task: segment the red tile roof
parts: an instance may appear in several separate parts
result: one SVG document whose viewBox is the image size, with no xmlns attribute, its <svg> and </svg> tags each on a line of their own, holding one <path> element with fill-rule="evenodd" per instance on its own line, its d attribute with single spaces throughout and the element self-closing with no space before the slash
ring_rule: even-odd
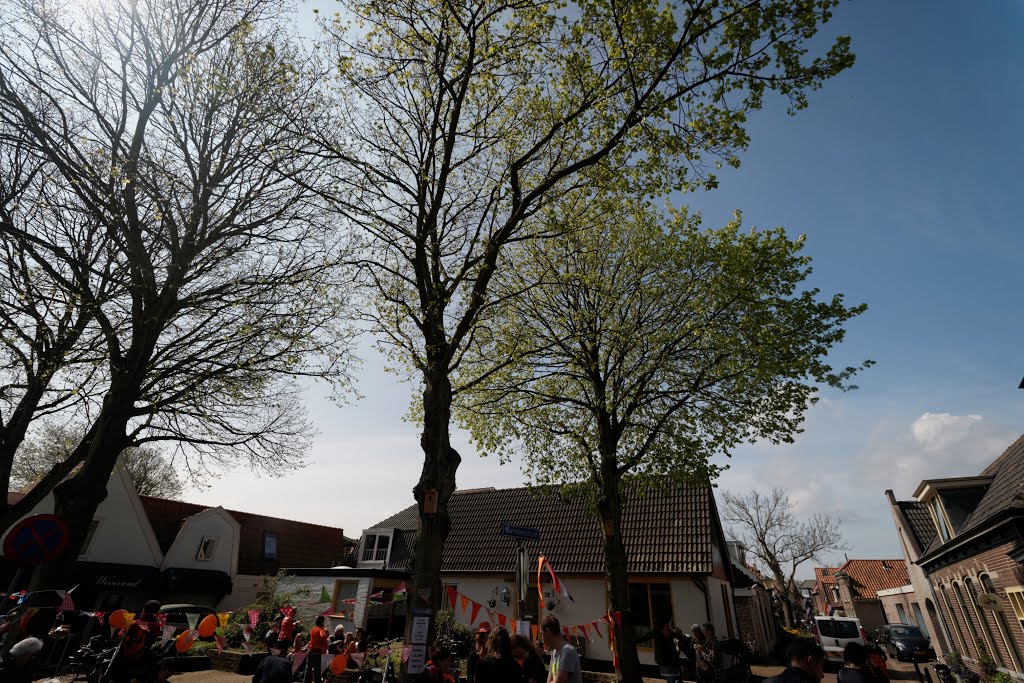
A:
<svg viewBox="0 0 1024 683">
<path fill-rule="evenodd" d="M 837 571 L 844 573 L 850 577 L 851 591 L 855 598 L 876 599 L 878 591 L 905 586 L 911 582 L 904 561 L 900 559 L 888 560 L 849 560 Z"/>
<path fill-rule="evenodd" d="M 292 568 L 329 567 L 338 565 L 347 557 L 349 541 L 344 537 L 342 529 L 230 510 L 226 511 L 240 523 L 241 531 L 239 546 L 238 570 L 240 574 L 271 574 L 283 567 Z M 210 508 L 202 505 L 146 496 L 139 496 L 161 549 L 167 553 L 185 519 Z M 278 540 L 278 560 L 265 560 L 263 556 L 264 532 L 276 533 Z"/>
</svg>

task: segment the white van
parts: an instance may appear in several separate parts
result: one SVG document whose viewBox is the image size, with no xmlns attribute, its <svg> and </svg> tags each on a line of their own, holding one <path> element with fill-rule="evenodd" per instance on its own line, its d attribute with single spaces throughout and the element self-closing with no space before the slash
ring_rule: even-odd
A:
<svg viewBox="0 0 1024 683">
<path fill-rule="evenodd" d="M 867 638 L 859 619 L 839 616 L 815 616 L 814 621 L 814 636 L 819 645 L 824 649 L 828 658 L 843 662 L 843 651 L 848 642 L 858 642 L 863 645 L 867 645 Z"/>
</svg>

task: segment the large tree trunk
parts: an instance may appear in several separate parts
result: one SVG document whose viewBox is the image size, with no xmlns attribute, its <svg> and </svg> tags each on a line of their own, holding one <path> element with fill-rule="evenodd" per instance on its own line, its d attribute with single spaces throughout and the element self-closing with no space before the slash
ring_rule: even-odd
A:
<svg viewBox="0 0 1024 683">
<path fill-rule="evenodd" d="M 420 513 L 419 527 L 414 546 L 411 583 L 407 605 L 411 607 L 430 606 L 435 616 L 442 604 L 441 568 L 444 544 L 450 529 L 448 502 L 456 487 L 456 472 L 462 457 L 451 447 L 449 428 L 451 417 L 452 389 L 446 362 L 435 364 L 427 374 L 423 394 L 423 431 L 421 437 L 421 445 L 424 455 L 424 463 L 420 479 L 413 491 Z M 425 507 L 429 492 L 436 492 L 436 513 L 426 512 Z M 409 642 L 413 621 L 410 613 L 406 619 L 405 638 Z M 434 642 L 435 620 L 432 616 L 428 636 L 428 643 Z M 423 589 L 430 589 L 430 599 L 425 603 L 417 592 Z"/>
<path fill-rule="evenodd" d="M 626 683 L 641 683 L 642 679 L 640 665 L 633 638 L 633 621 L 629 603 L 627 558 L 621 532 L 622 522 L 621 495 L 619 489 L 619 477 L 613 466 L 605 472 L 602 492 L 598 507 L 603 529 L 606 570 L 606 586 L 611 610 L 622 612 L 621 625 L 609 624 L 615 631 L 615 641 L 618 664 L 617 678 Z"/>
<path fill-rule="evenodd" d="M 106 399 L 104 408 L 92 430 L 93 438 L 81 442 L 78 447 L 88 449 L 83 465 L 74 476 L 62 482 L 54 488 L 54 514 L 64 520 L 70 530 L 70 541 L 66 550 L 61 556 L 35 570 L 29 590 L 61 590 L 71 587 L 74 567 L 97 509 L 107 496 L 107 485 L 116 465 L 118 456 L 126 446 L 125 432 L 131 410 L 134 406 L 133 392 L 111 392 Z"/>
</svg>

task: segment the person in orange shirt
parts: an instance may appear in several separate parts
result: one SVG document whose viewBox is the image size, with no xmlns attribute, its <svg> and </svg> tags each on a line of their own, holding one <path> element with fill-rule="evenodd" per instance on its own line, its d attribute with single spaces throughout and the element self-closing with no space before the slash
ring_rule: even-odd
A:
<svg viewBox="0 0 1024 683">
<path fill-rule="evenodd" d="M 316 622 L 309 631 L 309 644 L 306 650 L 306 672 L 302 679 L 302 683 L 323 683 L 324 675 L 321 666 L 323 656 L 327 654 L 328 642 L 327 629 L 324 628 L 324 615 L 322 614 L 316 617 Z"/>
<path fill-rule="evenodd" d="M 322 683 L 322 656 L 327 653 L 328 645 L 328 634 L 324 627 L 325 618 L 322 614 L 316 617 L 314 628 L 310 629 L 306 661 L 305 673 L 303 679 L 303 683 Z"/>
</svg>

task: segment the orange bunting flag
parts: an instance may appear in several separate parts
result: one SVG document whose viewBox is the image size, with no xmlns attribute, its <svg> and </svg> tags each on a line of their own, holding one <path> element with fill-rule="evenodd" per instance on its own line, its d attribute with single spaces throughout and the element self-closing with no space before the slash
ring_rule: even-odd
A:
<svg viewBox="0 0 1024 683">
<path fill-rule="evenodd" d="M 449 605 L 454 609 L 456 605 L 457 597 L 457 591 L 455 587 L 448 587 L 447 592 L 448 590 Z"/>
<path fill-rule="evenodd" d="M 600 630 L 599 624 L 597 620 L 595 620 L 591 625 L 594 630 L 599 638 L 604 638 L 604 637 Z"/>
<path fill-rule="evenodd" d="M 499 626 L 500 625 L 505 627 L 507 623 L 507 619 L 506 615 L 502 614 L 497 614 Z"/>
<path fill-rule="evenodd" d="M 566 639 L 568 639 L 570 635 L 569 629 L 567 626 L 563 626 L 565 627 L 562 627 L 563 634 Z"/>
<path fill-rule="evenodd" d="M 475 623 L 481 609 L 482 605 L 474 601 L 472 603 L 472 611 L 469 624 L 471 626 Z"/>
<path fill-rule="evenodd" d="M 513 619 L 510 619 L 509 626 L 509 631 L 512 635 L 513 634 L 517 633 L 517 620 Z"/>
<path fill-rule="evenodd" d="M 466 595 L 460 595 L 459 597 L 460 599 L 461 611 L 465 613 L 469 606 L 470 600 Z"/>
<path fill-rule="evenodd" d="M 533 641 L 535 642 L 538 640 L 539 630 L 539 625 L 531 625 L 531 633 Z"/>
<path fill-rule="evenodd" d="M 539 606 L 540 610 L 545 609 L 545 605 L 541 580 L 544 563 L 544 557 L 540 556 L 538 560 L 537 577 L 537 588 L 539 599 Z"/>
</svg>

